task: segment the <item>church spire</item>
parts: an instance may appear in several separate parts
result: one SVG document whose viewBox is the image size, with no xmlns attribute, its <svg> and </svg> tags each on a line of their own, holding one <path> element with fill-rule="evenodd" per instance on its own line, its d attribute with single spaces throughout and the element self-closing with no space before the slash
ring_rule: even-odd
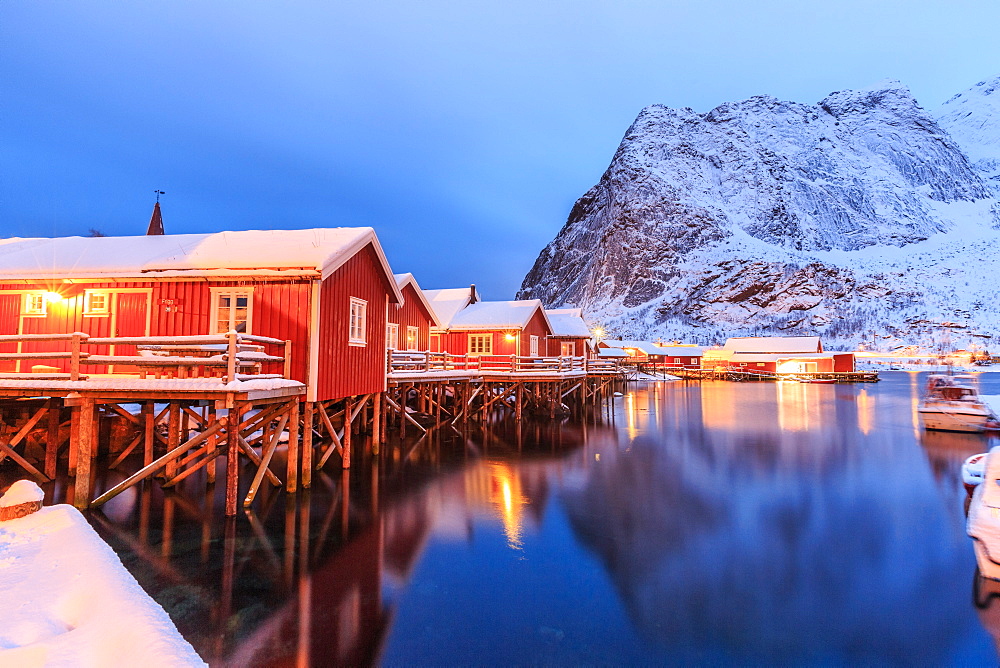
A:
<svg viewBox="0 0 1000 668">
<path fill-rule="evenodd" d="M 159 197 L 161 194 L 165 194 L 164 191 L 154 190 L 157 196 L 153 211 L 146 234 L 149 235 L 165 235 L 159 201 Z"/>
</svg>

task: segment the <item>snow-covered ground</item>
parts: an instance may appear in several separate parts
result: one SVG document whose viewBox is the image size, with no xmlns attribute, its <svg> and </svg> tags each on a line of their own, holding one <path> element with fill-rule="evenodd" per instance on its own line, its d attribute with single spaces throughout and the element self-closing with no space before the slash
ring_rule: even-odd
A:
<svg viewBox="0 0 1000 668">
<path fill-rule="evenodd" d="M 102 540 L 74 507 L 56 504 L 24 517 L 0 523 L 0 666 L 118 666 L 169 667 L 206 665 L 178 632 L 165 611 L 146 594 L 107 544 Z"/>
</svg>

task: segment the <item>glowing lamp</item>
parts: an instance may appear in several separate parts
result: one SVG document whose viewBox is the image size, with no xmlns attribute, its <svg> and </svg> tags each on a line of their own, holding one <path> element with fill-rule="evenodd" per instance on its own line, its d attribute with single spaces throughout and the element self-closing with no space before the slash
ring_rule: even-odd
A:
<svg viewBox="0 0 1000 668">
<path fill-rule="evenodd" d="M 508 341 L 513 341 L 516 339 L 516 335 L 512 333 L 507 333 L 505 336 L 505 340 Z"/>
<path fill-rule="evenodd" d="M 63 296 L 56 292 L 45 292 L 44 297 L 45 301 L 51 303 L 58 302 L 63 300 Z"/>
<path fill-rule="evenodd" d="M 597 338 L 602 338 L 605 333 L 603 329 L 599 327 L 593 330 L 593 335 Z"/>
</svg>

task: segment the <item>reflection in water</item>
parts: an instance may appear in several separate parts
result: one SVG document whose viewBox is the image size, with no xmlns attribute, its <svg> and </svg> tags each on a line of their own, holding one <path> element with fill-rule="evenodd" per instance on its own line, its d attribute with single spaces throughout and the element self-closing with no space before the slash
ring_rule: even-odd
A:
<svg viewBox="0 0 1000 668">
<path fill-rule="evenodd" d="M 994 663 L 995 607 L 970 606 L 969 583 L 976 563 L 964 532 L 960 467 L 964 458 L 987 447 L 986 439 L 973 435 L 913 431 L 913 404 L 921 381 L 900 372 L 873 386 L 772 383 L 657 383 L 632 387 L 615 407 L 614 426 L 539 421 L 388 444 L 379 456 L 361 454 L 350 471 L 319 471 L 311 491 L 293 498 L 264 488 L 257 510 L 229 523 L 221 519 L 219 492 L 165 495 L 155 484 L 119 498 L 91 520 L 204 657 L 216 665 L 300 665 L 528 663 L 570 664 L 757 663 Z"/>
</svg>

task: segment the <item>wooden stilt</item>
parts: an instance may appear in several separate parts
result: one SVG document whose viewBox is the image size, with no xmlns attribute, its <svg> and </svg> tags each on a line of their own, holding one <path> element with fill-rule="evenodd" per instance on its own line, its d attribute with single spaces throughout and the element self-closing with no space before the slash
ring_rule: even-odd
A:
<svg viewBox="0 0 1000 668">
<path fill-rule="evenodd" d="M 71 419 L 68 467 L 70 476 L 76 476 L 79 444 L 80 418 L 80 406 L 73 406 L 71 410 Z"/>
<path fill-rule="evenodd" d="M 227 418 L 227 459 L 225 516 L 230 517 L 235 517 L 237 510 L 237 503 L 239 474 L 238 470 L 239 462 L 239 440 L 240 432 L 239 427 L 243 406 L 239 404 L 230 409 Z"/>
<path fill-rule="evenodd" d="M 176 402 L 171 402 L 169 406 L 168 421 L 167 450 L 171 452 L 180 444 L 181 416 L 180 404 Z M 176 473 L 176 465 L 172 459 L 164 469 L 164 474 L 167 479 L 173 478 Z"/>
<path fill-rule="evenodd" d="M 342 442 L 342 464 L 345 469 L 350 468 L 351 462 L 351 430 L 353 423 L 352 398 L 348 397 L 345 401 L 344 420 L 344 424 Z"/>
<path fill-rule="evenodd" d="M 208 441 L 208 451 L 209 461 L 206 467 L 206 477 L 208 484 L 213 484 L 216 482 L 217 472 L 216 457 L 214 456 L 218 447 L 218 435 L 212 435 Z M 211 429 L 215 424 L 217 420 L 216 408 L 213 406 L 208 408 L 206 419 L 206 429 Z"/>
<path fill-rule="evenodd" d="M 78 411 L 75 411 L 75 417 L 79 423 L 78 430 L 79 437 L 74 498 L 74 505 L 79 509 L 85 509 L 89 507 L 90 497 L 90 486 L 92 453 L 95 448 L 95 429 L 95 404 L 93 399 L 84 397 Z"/>
<path fill-rule="evenodd" d="M 306 401 L 305 404 L 304 417 L 303 415 L 301 466 L 301 478 L 302 486 L 307 489 L 311 487 L 313 448 L 313 427 L 315 406 L 313 402 Z"/>
<path fill-rule="evenodd" d="M 381 415 L 383 393 L 379 392 L 373 396 L 372 405 L 372 426 L 371 451 L 373 455 L 378 455 L 381 447 L 381 429 L 382 413 Z"/>
<path fill-rule="evenodd" d="M 47 433 L 46 442 L 44 472 L 49 479 L 55 478 L 57 471 L 58 454 L 60 443 L 60 437 L 59 433 L 61 424 L 61 402 L 56 399 L 49 399 L 46 403 L 48 407 Z"/>
<path fill-rule="evenodd" d="M 300 403 L 296 397 L 291 403 L 289 419 L 287 455 L 286 491 L 290 493 L 296 492 L 298 488 L 299 462 L 299 425 Z"/>
</svg>

